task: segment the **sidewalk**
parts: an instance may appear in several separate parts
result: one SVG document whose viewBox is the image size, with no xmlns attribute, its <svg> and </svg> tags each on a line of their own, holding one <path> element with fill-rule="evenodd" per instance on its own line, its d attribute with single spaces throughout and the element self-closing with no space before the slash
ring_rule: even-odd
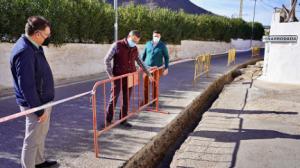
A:
<svg viewBox="0 0 300 168">
<path fill-rule="evenodd" d="M 243 70 L 243 75 L 239 76 L 230 84 L 225 87 L 219 97 L 214 103 L 210 110 L 205 113 L 200 123 L 185 141 L 175 155 L 171 164 L 171 168 L 180 167 L 205 167 L 209 168 L 214 167 L 240 167 L 247 168 L 276 167 L 280 168 L 285 167 L 299 167 L 300 163 L 300 123 L 300 86 L 281 85 L 263 82 L 257 79 L 261 73 L 261 62 L 255 66 L 250 66 Z"/>
</svg>

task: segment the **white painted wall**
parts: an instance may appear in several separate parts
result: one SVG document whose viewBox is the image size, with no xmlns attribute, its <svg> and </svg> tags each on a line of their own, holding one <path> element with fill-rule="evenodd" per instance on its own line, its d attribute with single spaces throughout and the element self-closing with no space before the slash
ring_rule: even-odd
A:
<svg viewBox="0 0 300 168">
<path fill-rule="evenodd" d="M 12 85 L 11 75 L 10 70 L 9 59 L 9 55 L 11 51 L 12 45 L 10 44 L 6 44 L 0 43 L 0 90 L 4 88 L 11 87 Z"/>
<path fill-rule="evenodd" d="M 180 47 L 178 51 L 178 57 L 181 58 L 193 58 L 200 55 L 201 54 L 208 54 L 206 53 L 215 54 L 227 52 L 231 45 L 230 43 L 221 42 L 217 42 L 199 41 L 189 41 L 185 40 L 187 41 L 181 41 L 181 43 Z"/>
<path fill-rule="evenodd" d="M 103 58 L 105 54 L 110 47 L 109 43 L 105 45 L 89 44 L 67 44 L 59 48 L 53 47 L 49 48 L 45 47 L 45 54 L 53 72 L 53 76 L 57 79 L 69 78 L 94 74 L 99 72 L 104 71 L 104 67 Z"/>
<path fill-rule="evenodd" d="M 96 74 L 104 71 L 105 65 L 104 67 L 103 59 L 106 53 L 110 49 L 110 44 L 66 44 L 60 47 L 56 47 L 50 46 L 49 48 L 45 47 L 45 53 L 48 61 L 52 69 L 55 80 L 64 79 L 89 75 Z M 215 54 L 227 52 L 231 45 L 230 43 L 220 42 L 186 41 L 182 41 L 180 45 L 168 45 L 168 48 L 170 56 L 170 60 L 174 60 L 188 58 L 193 58 L 201 54 L 208 53 Z M 12 81 L 9 63 L 9 58 L 13 44 L 9 43 L 0 43 L 0 90 L 4 88 L 8 88 L 12 87 Z M 145 45 L 139 45 L 138 48 L 142 54 Z"/>
<path fill-rule="evenodd" d="M 111 45 L 109 44 L 66 44 L 60 47 L 55 47 L 51 46 L 49 47 L 44 47 L 45 54 L 48 61 L 52 69 L 55 80 L 63 79 L 67 79 L 71 78 L 95 74 L 105 71 L 104 58 Z M 14 44 L 8 43 L 0 43 L 0 90 L 6 88 L 12 87 L 12 79 L 10 70 L 9 59 L 10 54 Z M 168 45 L 169 52 L 171 60 L 179 59 L 175 56 L 179 46 L 173 45 Z M 139 45 L 140 53 L 143 52 L 144 45 Z"/>
<path fill-rule="evenodd" d="M 271 27 L 270 31 L 270 35 L 298 35 L 298 43 L 269 43 L 271 42 L 266 43 L 265 52 L 265 59 L 264 63 L 262 80 L 279 83 L 300 84 L 300 44 L 299 40 L 300 34 L 300 22 L 284 23 L 279 23 L 279 13 L 274 13 L 273 15 Z"/>
<path fill-rule="evenodd" d="M 232 48 L 236 48 L 238 50 L 247 50 L 251 48 L 251 40 L 235 39 L 233 39 L 231 40 Z M 261 41 L 252 40 L 252 45 L 253 47 L 257 47 L 264 48 L 264 43 Z"/>
</svg>

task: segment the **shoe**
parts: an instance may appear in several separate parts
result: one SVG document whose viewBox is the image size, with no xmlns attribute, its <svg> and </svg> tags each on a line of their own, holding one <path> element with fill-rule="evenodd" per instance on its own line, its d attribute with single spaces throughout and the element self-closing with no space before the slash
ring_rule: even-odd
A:
<svg viewBox="0 0 300 168">
<path fill-rule="evenodd" d="M 156 107 L 156 102 L 153 102 L 153 104 L 152 102 L 150 106 L 155 107 Z"/>
<path fill-rule="evenodd" d="M 125 121 L 121 122 L 120 126 L 121 125 L 125 127 L 130 128 L 132 127 L 132 124 L 128 123 L 130 122 Z"/>
<path fill-rule="evenodd" d="M 35 168 L 49 168 L 58 164 L 57 161 L 46 161 L 42 163 L 35 166 Z"/>
</svg>

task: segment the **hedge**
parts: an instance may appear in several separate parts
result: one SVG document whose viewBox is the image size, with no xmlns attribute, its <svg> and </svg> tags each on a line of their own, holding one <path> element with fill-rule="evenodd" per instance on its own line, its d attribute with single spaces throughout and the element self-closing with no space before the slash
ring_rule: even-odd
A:
<svg viewBox="0 0 300 168">
<path fill-rule="evenodd" d="M 34 15 L 41 15 L 48 19 L 52 25 L 52 42 L 56 44 L 69 43 L 111 43 L 114 39 L 113 35 L 114 31 L 113 27 L 114 23 L 114 12 L 113 7 L 109 4 L 104 3 L 98 0 L 0 0 L 0 37 L 2 42 L 15 42 L 18 37 L 24 32 L 24 26 L 28 17 Z M 159 8 L 152 10 L 144 6 L 129 5 L 128 7 L 119 7 L 119 38 L 126 37 L 129 30 L 134 29 L 140 30 L 142 34 L 142 42 L 144 42 L 152 37 L 152 31 L 155 29 L 162 31 L 164 41 L 175 44 L 183 40 L 205 40 L 224 41 L 228 42 L 232 38 L 251 39 L 252 23 L 248 23 L 241 19 L 231 19 L 223 16 L 203 15 L 193 15 L 182 12 L 176 12 L 166 9 Z M 260 40 L 265 31 L 261 23 L 254 23 L 254 34 L 253 39 Z"/>
</svg>

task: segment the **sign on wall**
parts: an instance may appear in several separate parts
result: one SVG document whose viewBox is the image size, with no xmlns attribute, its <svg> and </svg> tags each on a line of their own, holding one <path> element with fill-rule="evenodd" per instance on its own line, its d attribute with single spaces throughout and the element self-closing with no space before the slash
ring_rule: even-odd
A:
<svg viewBox="0 0 300 168">
<path fill-rule="evenodd" d="M 297 43 L 298 39 L 298 36 L 296 35 L 271 35 L 267 36 L 263 36 L 263 42 L 281 43 Z"/>
</svg>

